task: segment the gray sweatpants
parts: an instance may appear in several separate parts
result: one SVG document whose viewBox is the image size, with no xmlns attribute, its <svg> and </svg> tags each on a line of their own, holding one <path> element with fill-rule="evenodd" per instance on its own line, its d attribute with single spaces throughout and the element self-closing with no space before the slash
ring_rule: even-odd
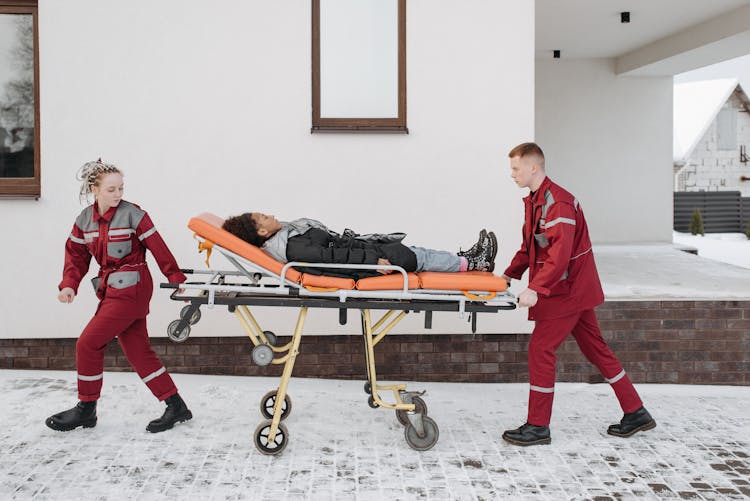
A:
<svg viewBox="0 0 750 501">
<path fill-rule="evenodd" d="M 416 254 L 417 266 L 416 272 L 426 271 L 447 272 L 456 272 L 460 271 L 460 258 L 456 254 L 451 252 L 411 246 L 410 249 Z"/>
</svg>

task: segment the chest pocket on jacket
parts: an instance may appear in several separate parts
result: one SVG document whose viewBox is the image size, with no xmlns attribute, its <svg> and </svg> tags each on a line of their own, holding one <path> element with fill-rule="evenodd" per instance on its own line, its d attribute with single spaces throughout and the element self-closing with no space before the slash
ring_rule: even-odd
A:
<svg viewBox="0 0 750 501">
<path fill-rule="evenodd" d="M 119 259 L 124 257 L 130 254 L 132 250 L 132 240 L 128 239 L 127 241 L 119 241 L 113 242 L 111 241 L 107 243 L 107 254 L 111 257 Z"/>
<path fill-rule="evenodd" d="M 545 248 L 549 246 L 549 243 L 547 239 L 546 235 L 543 231 L 542 233 L 538 233 L 534 234 L 534 237 L 537 243 L 540 247 Z"/>
</svg>

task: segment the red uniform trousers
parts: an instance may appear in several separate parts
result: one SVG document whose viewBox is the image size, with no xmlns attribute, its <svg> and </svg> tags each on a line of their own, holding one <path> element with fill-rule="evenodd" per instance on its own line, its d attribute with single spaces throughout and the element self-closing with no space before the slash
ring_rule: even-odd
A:
<svg viewBox="0 0 750 501">
<path fill-rule="evenodd" d="M 624 413 L 632 413 L 643 405 L 639 396 L 617 358 L 604 341 L 593 308 L 569 316 L 547 320 L 537 320 L 528 348 L 528 365 L 530 386 L 527 423 L 539 426 L 549 426 L 553 401 L 556 364 L 555 352 L 568 335 L 572 333 L 581 351 L 592 364 L 596 366 L 604 378 L 609 382 L 617 397 Z"/>
<path fill-rule="evenodd" d="M 108 342 L 117 337 L 123 351 L 130 363 L 150 390 L 159 400 L 163 400 L 177 393 L 177 389 L 172 379 L 151 347 L 146 326 L 146 318 L 125 318 L 118 316 L 97 313 L 85 327 L 76 344 L 76 360 L 78 376 L 78 398 L 82 401 L 94 401 L 99 399 L 102 385 L 105 348 Z"/>
</svg>

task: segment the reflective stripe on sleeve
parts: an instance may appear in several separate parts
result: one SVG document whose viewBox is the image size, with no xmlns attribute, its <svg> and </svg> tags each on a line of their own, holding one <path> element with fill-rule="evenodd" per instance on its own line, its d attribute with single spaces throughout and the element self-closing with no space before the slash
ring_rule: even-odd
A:
<svg viewBox="0 0 750 501">
<path fill-rule="evenodd" d="M 74 235 L 71 234 L 69 237 L 72 242 L 80 244 L 85 244 L 86 242 L 85 240 L 74 236 Z"/>
<path fill-rule="evenodd" d="M 539 392 L 544 393 L 554 393 L 554 387 L 549 387 L 549 388 L 532 385 L 530 385 L 530 390 Z"/>
<path fill-rule="evenodd" d="M 101 374 L 91 376 L 87 376 L 80 374 L 77 375 L 78 379 L 84 381 L 94 381 L 103 379 L 103 373 L 99 373 Z"/>
<path fill-rule="evenodd" d="M 164 373 L 166 372 L 166 368 L 162 367 L 161 368 L 145 377 L 141 380 L 145 383 L 147 383 L 152 380 Z"/>
<path fill-rule="evenodd" d="M 626 375 L 624 368 L 621 372 L 612 378 L 607 379 L 607 381 L 611 384 L 615 383 L 621 379 Z"/>
<path fill-rule="evenodd" d="M 559 217 L 555 219 L 546 223 L 545 228 L 549 228 L 559 223 L 563 223 L 570 224 L 574 226 L 576 225 L 576 221 L 574 219 L 562 217 Z"/>
<path fill-rule="evenodd" d="M 576 259 L 590 252 L 591 252 L 592 248 L 590 246 L 588 249 L 570 258 L 572 260 Z"/>
<path fill-rule="evenodd" d="M 139 235 L 139 240 L 142 241 L 146 238 L 147 238 L 156 232 L 156 228 L 154 227 L 151 228 L 151 229 L 145 232 L 140 236 Z"/>
</svg>

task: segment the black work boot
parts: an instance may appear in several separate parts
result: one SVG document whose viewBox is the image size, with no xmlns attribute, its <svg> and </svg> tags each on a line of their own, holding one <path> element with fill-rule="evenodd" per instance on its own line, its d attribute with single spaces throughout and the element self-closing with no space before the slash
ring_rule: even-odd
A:
<svg viewBox="0 0 750 501">
<path fill-rule="evenodd" d="M 45 424 L 50 428 L 59 431 L 70 431 L 80 426 L 86 428 L 90 428 L 95 426 L 97 422 L 96 409 L 97 401 L 88 401 L 90 402 L 79 401 L 75 407 L 56 414 L 46 419 Z"/>
<path fill-rule="evenodd" d="M 469 255 L 475 255 L 484 244 L 484 243 L 487 238 L 487 233 L 485 229 L 481 229 L 479 235 L 477 242 L 467 251 L 459 250 L 456 254 L 461 257 L 466 257 Z"/>
<path fill-rule="evenodd" d="M 494 261 L 497 253 L 497 240 L 494 232 L 488 232 L 484 241 L 479 247 L 476 252 L 470 254 L 468 252 L 464 255 L 468 262 L 468 271 L 486 271 L 493 272 L 495 265 Z"/>
<path fill-rule="evenodd" d="M 656 423 L 644 406 L 631 413 L 625 413 L 619 424 L 613 424 L 608 427 L 607 433 L 614 436 L 623 437 L 629 437 L 638 432 L 652 429 L 656 427 Z"/>
<path fill-rule="evenodd" d="M 538 426 L 527 423 L 518 428 L 513 430 L 508 430 L 503 433 L 502 438 L 513 445 L 526 446 L 551 443 L 550 431 L 548 426 Z"/>
<path fill-rule="evenodd" d="M 167 407 L 163 415 L 159 418 L 151 421 L 147 427 L 147 431 L 153 433 L 161 432 L 172 428 L 177 423 L 186 421 L 192 419 L 192 414 L 182 399 L 178 394 L 174 394 L 165 400 Z"/>
</svg>

